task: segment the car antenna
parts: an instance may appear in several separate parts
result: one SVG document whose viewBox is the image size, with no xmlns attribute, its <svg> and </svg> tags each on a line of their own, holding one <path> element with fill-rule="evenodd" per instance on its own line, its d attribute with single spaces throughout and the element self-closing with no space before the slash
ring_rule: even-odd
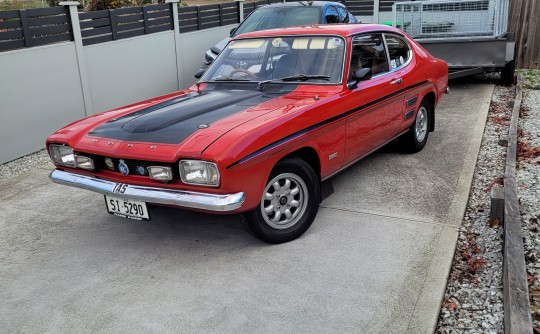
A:
<svg viewBox="0 0 540 334">
<path fill-rule="evenodd" d="M 308 2 L 309 6 L 313 6 L 312 5 L 314 1 L 315 0 L 311 0 Z"/>
</svg>

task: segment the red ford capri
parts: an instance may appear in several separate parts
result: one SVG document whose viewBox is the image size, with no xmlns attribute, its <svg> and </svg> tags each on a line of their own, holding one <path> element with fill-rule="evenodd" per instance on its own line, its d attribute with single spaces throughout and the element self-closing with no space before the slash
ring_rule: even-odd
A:
<svg viewBox="0 0 540 334">
<path fill-rule="evenodd" d="M 212 213 L 242 213 L 248 226 L 258 238 L 271 243 L 287 242 L 300 236 L 309 228 L 317 215 L 323 182 L 397 137 L 410 152 L 420 151 L 426 144 L 429 132 L 434 130 L 436 106 L 448 88 L 447 63 L 433 57 L 400 30 L 380 25 L 353 24 L 349 25 L 313 26 L 261 31 L 240 35 L 232 40 L 195 85 L 188 89 L 112 110 L 75 122 L 52 134 L 47 140 L 47 148 L 56 168 L 50 175 L 51 181 L 104 194 L 107 212 L 115 215 L 140 220 L 150 220 L 149 203 Z"/>
</svg>

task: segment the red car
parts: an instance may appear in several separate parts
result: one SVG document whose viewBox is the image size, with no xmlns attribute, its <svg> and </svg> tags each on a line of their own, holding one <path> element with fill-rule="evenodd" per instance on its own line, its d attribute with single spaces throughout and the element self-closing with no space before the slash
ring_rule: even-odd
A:
<svg viewBox="0 0 540 334">
<path fill-rule="evenodd" d="M 50 176 L 53 182 L 91 190 L 105 195 L 106 207 L 109 213 L 133 219 L 150 219 L 147 203 L 170 206 L 212 213 L 243 213 L 248 226 L 258 238 L 271 243 L 290 241 L 302 235 L 314 221 L 321 199 L 321 183 L 387 143 L 399 137 L 409 151 L 420 151 L 426 143 L 429 132 L 434 130 L 435 108 L 447 89 L 447 63 L 433 57 L 402 31 L 382 25 L 352 24 L 302 27 L 253 32 L 235 37 L 202 76 L 199 82 L 188 89 L 105 112 L 73 123 L 51 135 L 47 140 L 47 148 L 56 167 Z"/>
</svg>

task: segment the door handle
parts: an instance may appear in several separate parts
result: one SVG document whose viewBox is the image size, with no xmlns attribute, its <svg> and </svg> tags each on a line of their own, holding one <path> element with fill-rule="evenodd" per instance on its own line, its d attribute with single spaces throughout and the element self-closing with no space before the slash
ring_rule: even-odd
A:
<svg viewBox="0 0 540 334">
<path fill-rule="evenodd" d="M 399 79 L 396 79 L 390 82 L 391 85 L 400 84 L 402 82 L 402 78 L 397 78 Z"/>
</svg>

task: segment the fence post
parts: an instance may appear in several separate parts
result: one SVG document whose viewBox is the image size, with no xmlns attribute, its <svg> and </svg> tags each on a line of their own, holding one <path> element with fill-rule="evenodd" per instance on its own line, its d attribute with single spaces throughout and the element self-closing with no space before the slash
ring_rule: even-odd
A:
<svg viewBox="0 0 540 334">
<path fill-rule="evenodd" d="M 64 6 L 69 6 L 69 11 L 71 22 L 77 60 L 82 93 L 85 111 L 85 115 L 89 116 L 93 114 L 93 109 L 91 99 L 90 87 L 89 83 L 88 74 L 85 61 L 83 44 L 77 7 L 80 3 L 76 1 L 65 1 L 58 4 Z"/>
<path fill-rule="evenodd" d="M 380 0 L 374 0 L 373 15 L 373 22 L 371 23 L 379 23 L 379 18 L 380 4 Z"/>
<path fill-rule="evenodd" d="M 166 3 L 170 3 L 172 11 L 171 15 L 173 16 L 173 22 L 175 49 L 176 60 L 177 74 L 177 85 L 179 90 L 184 88 L 183 71 L 181 58 L 180 41 L 179 19 L 178 4 L 181 0 L 166 0 Z"/>
<path fill-rule="evenodd" d="M 237 3 L 239 11 L 239 22 L 242 22 L 244 19 L 244 8 L 243 4 L 244 0 L 235 0 Z"/>
</svg>

